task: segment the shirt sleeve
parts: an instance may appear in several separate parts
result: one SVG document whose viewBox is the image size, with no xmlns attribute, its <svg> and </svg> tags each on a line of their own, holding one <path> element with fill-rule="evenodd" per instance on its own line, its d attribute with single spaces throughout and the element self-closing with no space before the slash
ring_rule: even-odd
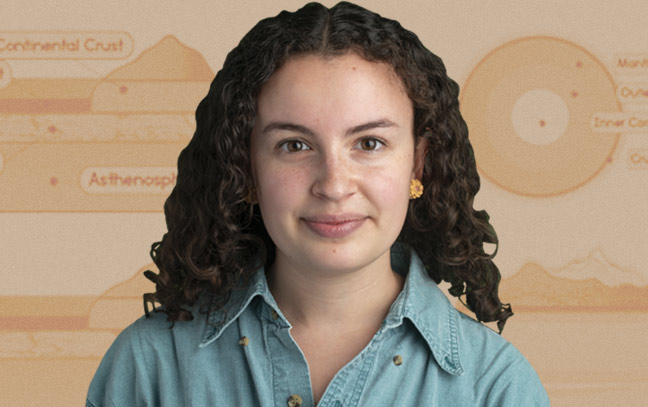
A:
<svg viewBox="0 0 648 407">
<path fill-rule="evenodd" d="M 536 372 L 526 359 L 520 353 L 517 358 L 513 360 L 509 367 L 500 374 L 494 382 L 487 396 L 486 405 L 490 407 L 517 407 L 522 406 L 541 407 L 545 407 L 550 405 L 548 396 Z"/>
<path fill-rule="evenodd" d="M 89 388 L 86 401 L 86 407 L 148 406 L 157 405 L 155 385 L 156 380 L 155 362 L 142 351 L 141 325 L 144 321 L 138 320 L 119 334 L 103 358 L 94 376 Z"/>
</svg>

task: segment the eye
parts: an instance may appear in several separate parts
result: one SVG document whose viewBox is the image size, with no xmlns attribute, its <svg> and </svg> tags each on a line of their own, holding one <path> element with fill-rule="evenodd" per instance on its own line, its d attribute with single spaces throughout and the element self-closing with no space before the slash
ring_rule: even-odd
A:
<svg viewBox="0 0 648 407">
<path fill-rule="evenodd" d="M 380 140 L 376 138 L 372 137 L 366 137 L 361 139 L 358 143 L 358 147 L 362 150 L 367 151 L 375 151 L 380 149 L 386 144 Z"/>
<path fill-rule="evenodd" d="M 299 140 L 288 140 L 281 142 L 277 147 L 284 152 L 292 153 L 310 149 L 307 144 Z"/>
</svg>

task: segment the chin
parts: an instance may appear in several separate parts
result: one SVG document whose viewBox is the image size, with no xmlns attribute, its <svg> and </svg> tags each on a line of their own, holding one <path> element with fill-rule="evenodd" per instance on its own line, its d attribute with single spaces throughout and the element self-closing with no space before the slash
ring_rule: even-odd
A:
<svg viewBox="0 0 648 407">
<path fill-rule="evenodd" d="M 347 247 L 332 247 L 313 253 L 309 258 L 310 267 L 324 271 L 333 272 L 351 272 L 368 266 L 379 259 L 382 255 L 368 253 L 359 248 Z"/>
</svg>

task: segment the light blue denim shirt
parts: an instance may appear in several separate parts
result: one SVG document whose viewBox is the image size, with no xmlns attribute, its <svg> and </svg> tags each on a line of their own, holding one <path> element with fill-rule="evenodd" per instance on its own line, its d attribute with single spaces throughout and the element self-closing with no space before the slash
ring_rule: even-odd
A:
<svg viewBox="0 0 648 407">
<path fill-rule="evenodd" d="M 193 309 L 194 321 L 177 322 L 171 330 L 164 313 L 156 313 L 150 318 L 142 317 L 122 332 L 105 355 L 92 381 L 87 398 L 87 406 L 174 406 L 314 406 L 308 366 L 303 354 L 290 334 L 291 325 L 282 314 L 267 286 L 264 270 L 260 269 L 245 290 L 235 291 L 224 308 L 207 316 L 198 312 L 198 305 Z M 335 375 L 318 404 L 323 407 L 388 406 L 549 406 L 548 397 L 536 373 L 521 353 L 495 332 L 456 310 L 425 271 L 418 256 L 402 246 L 396 244 L 391 251 L 393 269 L 406 277 L 404 288 L 392 305 L 386 318 L 368 345 Z"/>
</svg>

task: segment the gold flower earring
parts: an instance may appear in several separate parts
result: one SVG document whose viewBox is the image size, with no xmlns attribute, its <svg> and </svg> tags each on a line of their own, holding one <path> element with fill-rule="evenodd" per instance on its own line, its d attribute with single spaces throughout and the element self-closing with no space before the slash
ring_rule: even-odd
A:
<svg viewBox="0 0 648 407">
<path fill-rule="evenodd" d="M 410 184 L 409 195 L 410 199 L 416 199 L 420 197 L 423 193 L 423 186 L 421 182 L 417 179 L 412 179 Z"/>
</svg>

